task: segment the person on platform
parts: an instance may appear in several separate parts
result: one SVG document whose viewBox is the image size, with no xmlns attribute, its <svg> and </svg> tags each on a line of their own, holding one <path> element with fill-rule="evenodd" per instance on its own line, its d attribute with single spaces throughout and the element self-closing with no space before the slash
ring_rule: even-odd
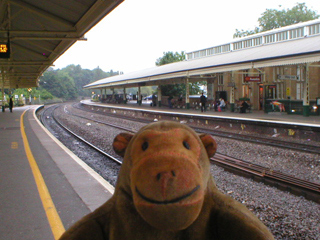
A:
<svg viewBox="0 0 320 240">
<path fill-rule="evenodd" d="M 169 108 L 173 108 L 172 103 L 172 99 L 174 98 L 170 95 L 168 99 L 168 104 Z"/>
<path fill-rule="evenodd" d="M 13 101 L 12 97 L 10 97 L 9 102 L 9 106 L 10 112 L 12 112 L 13 106 Z"/>
<path fill-rule="evenodd" d="M 203 93 L 202 94 L 200 97 L 201 108 L 201 112 L 207 111 L 206 110 L 206 102 L 207 100 Z"/>
<path fill-rule="evenodd" d="M 155 107 L 156 105 L 156 103 L 157 99 L 155 94 L 153 94 L 152 97 L 152 106 Z"/>
<path fill-rule="evenodd" d="M 226 105 L 224 99 L 222 98 L 220 98 L 220 102 L 219 107 L 222 112 L 224 110 Z"/>
<path fill-rule="evenodd" d="M 248 103 L 246 101 L 242 101 L 241 105 L 240 106 L 240 113 L 246 113 L 246 111 L 249 107 Z"/>
<path fill-rule="evenodd" d="M 215 111 L 218 111 L 218 106 L 220 105 L 220 101 L 221 100 L 217 99 L 214 104 L 214 107 Z"/>
</svg>

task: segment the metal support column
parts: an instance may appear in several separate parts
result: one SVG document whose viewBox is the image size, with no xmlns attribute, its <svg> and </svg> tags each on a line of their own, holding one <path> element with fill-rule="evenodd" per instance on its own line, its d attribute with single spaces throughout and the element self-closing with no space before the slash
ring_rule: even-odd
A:
<svg viewBox="0 0 320 240">
<path fill-rule="evenodd" d="M 126 89 L 124 86 L 123 91 L 123 100 L 126 105 L 127 102 L 127 97 L 126 93 Z"/>
<path fill-rule="evenodd" d="M 4 72 L 2 67 L 1 71 L 2 81 L 2 112 L 5 112 L 5 108 L 4 95 L 4 80 L 5 82 L 4 77 Z"/>
<path fill-rule="evenodd" d="M 231 112 L 234 112 L 235 102 L 235 78 L 234 80 L 235 76 L 235 72 L 233 70 L 231 73 L 231 84 L 232 82 L 231 86 L 230 99 L 230 108 Z"/>
<path fill-rule="evenodd" d="M 185 98 L 186 105 L 186 109 L 190 109 L 189 96 L 189 77 L 186 78 L 186 84 L 185 82 L 186 86 L 186 100 Z"/>
<path fill-rule="evenodd" d="M 158 96 L 158 106 L 161 107 L 161 100 L 162 96 L 161 87 L 162 86 L 158 85 L 158 92 L 157 90 Z"/>
<path fill-rule="evenodd" d="M 141 105 L 142 103 L 141 92 L 141 88 L 139 85 L 138 90 L 138 97 L 137 95 L 138 104 Z"/>
<path fill-rule="evenodd" d="M 208 79 L 210 80 L 207 80 L 207 99 L 210 101 L 214 101 L 214 83 L 212 79 Z"/>
<path fill-rule="evenodd" d="M 115 89 L 114 88 L 110 89 L 112 90 L 112 99 L 111 97 L 112 101 L 115 100 Z"/>
<path fill-rule="evenodd" d="M 307 116 L 306 117 L 310 115 L 310 111 L 309 106 L 310 108 L 309 95 L 309 65 L 311 64 L 307 63 L 305 66 L 305 80 L 304 89 L 303 106 L 303 116 Z"/>
</svg>

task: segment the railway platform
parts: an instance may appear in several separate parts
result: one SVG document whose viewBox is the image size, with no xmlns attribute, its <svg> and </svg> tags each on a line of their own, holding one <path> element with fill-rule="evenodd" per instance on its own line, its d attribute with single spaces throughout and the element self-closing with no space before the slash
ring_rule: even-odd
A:
<svg viewBox="0 0 320 240">
<path fill-rule="evenodd" d="M 38 106 L 15 107 L 12 113 L 8 111 L 0 113 L 0 217 L 0 239 L 12 240 L 21 239 L 31 240 L 58 239 L 63 232 L 83 216 L 95 209 L 110 198 L 114 189 L 104 180 L 52 136 L 42 125 L 36 117 L 35 111 Z"/>
<path fill-rule="evenodd" d="M 171 109 L 167 106 L 157 107 L 159 106 L 153 107 L 150 106 L 151 101 L 143 101 L 141 105 L 139 105 L 134 101 L 130 101 L 126 104 L 116 104 L 92 102 L 91 100 L 83 100 L 82 103 L 89 105 L 106 106 L 118 108 L 131 108 L 139 110 L 140 109 L 146 111 L 176 113 L 181 115 L 185 114 L 204 117 L 231 119 L 237 119 L 245 121 L 257 121 L 277 123 L 282 124 L 287 123 L 291 125 L 296 124 L 311 126 L 320 128 L 320 116 L 311 116 L 307 117 L 300 115 L 293 115 L 277 112 L 268 114 L 263 111 L 254 110 L 251 112 L 242 114 L 242 113 L 227 111 L 221 112 L 217 112 L 213 110 L 209 110 L 205 112 L 201 112 L 199 108 L 198 110 L 192 109 L 176 109 L 178 108 Z"/>
</svg>

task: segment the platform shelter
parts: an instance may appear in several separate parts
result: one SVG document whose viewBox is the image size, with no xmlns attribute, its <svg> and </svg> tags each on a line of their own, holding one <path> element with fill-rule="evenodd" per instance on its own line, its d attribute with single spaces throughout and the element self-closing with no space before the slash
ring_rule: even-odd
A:
<svg viewBox="0 0 320 240">
<path fill-rule="evenodd" d="M 1 1 L 0 8 L 0 88 L 2 91 L 2 111 L 4 111 L 4 89 L 28 88 L 37 87 L 40 76 L 52 65 L 54 61 L 58 58 L 76 42 L 80 40 L 85 41 L 86 39 L 84 35 L 102 19 L 120 4 L 124 0 L 105 0 L 101 1 L 93 0 L 80 1 L 76 0 L 60 1 L 7 0 Z"/>
<path fill-rule="evenodd" d="M 289 114 L 300 114 L 306 116 L 319 114 L 320 96 L 320 87 L 319 83 L 320 69 L 320 19 L 310 21 L 268 31 L 232 41 L 222 45 L 187 53 L 187 60 L 102 79 L 83 87 L 87 89 L 97 89 L 101 91 L 102 99 L 106 98 L 107 90 L 123 89 L 123 94 L 127 93 L 125 88 L 138 87 L 138 102 L 141 101 L 141 87 L 148 86 L 158 86 L 158 105 L 161 106 L 162 98 L 161 90 L 159 86 L 167 84 L 185 84 L 187 92 L 185 96 L 186 107 L 190 108 L 189 87 L 189 82 L 207 81 L 207 93 L 209 102 L 223 97 L 229 104 L 231 111 L 242 101 L 248 101 L 253 109 L 266 111 L 284 111 Z"/>
</svg>

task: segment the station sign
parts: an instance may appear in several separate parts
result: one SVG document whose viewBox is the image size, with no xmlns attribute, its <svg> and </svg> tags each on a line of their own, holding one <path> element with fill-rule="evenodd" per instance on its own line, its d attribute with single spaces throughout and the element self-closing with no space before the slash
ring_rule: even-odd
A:
<svg viewBox="0 0 320 240">
<path fill-rule="evenodd" d="M 10 58 L 10 47 L 9 43 L 0 43 L 0 58 Z"/>
<path fill-rule="evenodd" d="M 244 79 L 245 82 L 261 82 L 261 76 L 245 76 Z"/>
<path fill-rule="evenodd" d="M 280 80 L 293 80 L 298 81 L 299 79 L 300 81 L 299 76 L 295 75 L 280 75 L 280 74 L 276 77 Z"/>
</svg>

